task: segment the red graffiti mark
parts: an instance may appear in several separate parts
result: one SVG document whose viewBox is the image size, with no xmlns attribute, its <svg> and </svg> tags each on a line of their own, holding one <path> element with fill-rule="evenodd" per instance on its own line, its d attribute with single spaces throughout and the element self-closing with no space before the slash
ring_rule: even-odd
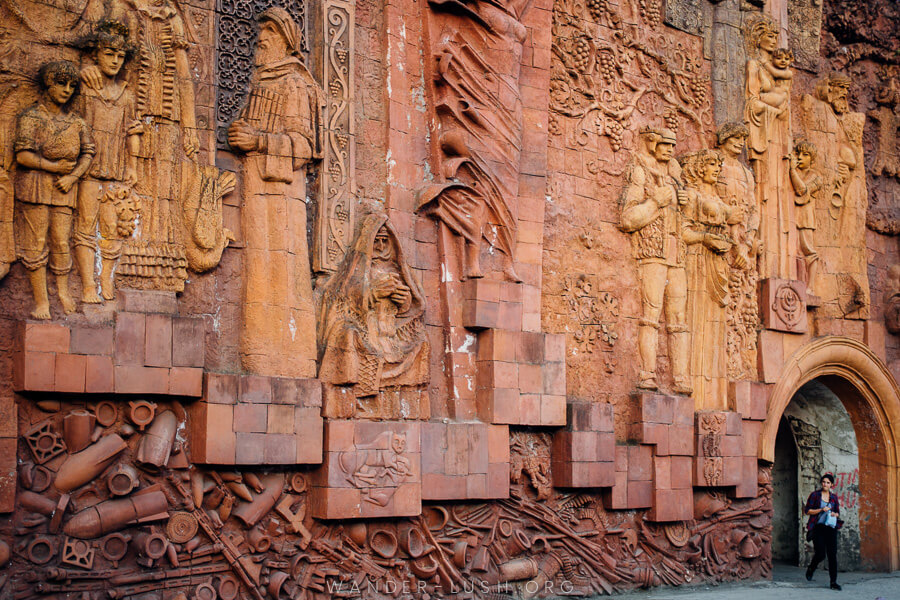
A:
<svg viewBox="0 0 900 600">
<path fill-rule="evenodd" d="M 858 483 L 859 477 L 859 470 L 858 468 L 848 472 L 840 472 L 835 475 L 835 480 L 834 489 L 842 508 L 853 508 L 858 505 L 859 495 L 856 489 L 848 486 L 854 486 Z"/>
</svg>

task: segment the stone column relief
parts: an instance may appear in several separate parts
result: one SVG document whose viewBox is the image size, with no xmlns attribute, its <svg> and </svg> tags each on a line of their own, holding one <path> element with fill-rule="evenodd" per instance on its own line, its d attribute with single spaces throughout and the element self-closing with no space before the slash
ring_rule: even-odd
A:
<svg viewBox="0 0 900 600">
<path fill-rule="evenodd" d="M 305 233 L 307 226 L 307 165 L 322 160 L 324 93 L 301 59 L 301 36 L 297 24 L 286 10 L 275 6 L 257 16 L 260 32 L 254 60 L 256 67 L 247 102 L 228 130 L 228 143 L 242 158 L 243 186 L 242 229 L 245 243 L 241 351 L 243 367 L 256 374 L 307 377 L 315 376 L 315 321 L 308 247 Z"/>
</svg>

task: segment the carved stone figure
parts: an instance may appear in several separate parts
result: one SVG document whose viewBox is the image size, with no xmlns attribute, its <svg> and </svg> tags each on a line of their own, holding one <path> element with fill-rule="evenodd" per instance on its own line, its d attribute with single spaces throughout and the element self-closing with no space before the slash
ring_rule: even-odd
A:
<svg viewBox="0 0 900 600">
<path fill-rule="evenodd" d="M 258 15 L 260 36 L 255 55 L 256 70 L 247 103 L 228 131 L 228 141 L 232 148 L 243 156 L 243 193 L 242 226 L 245 243 L 241 352 L 244 367 L 253 373 L 308 377 L 315 376 L 315 320 L 306 227 L 306 176 L 308 164 L 321 158 L 321 116 L 323 93 L 300 58 L 300 36 L 295 22 L 285 10 L 275 6 Z"/>
<path fill-rule="evenodd" d="M 468 16 L 465 27 L 449 27 L 442 33 L 437 54 L 436 110 L 442 133 L 439 141 L 442 178 L 450 183 L 427 187 L 420 196 L 419 208 L 432 216 L 465 240 L 464 264 L 466 277 L 483 276 L 480 260 L 484 240 L 507 256 L 504 271 L 510 280 L 520 281 L 514 269 L 517 225 L 517 203 L 523 127 L 523 112 L 519 80 L 526 29 L 520 20 L 531 4 L 531 0 L 431 0 L 433 9 Z"/>
<path fill-rule="evenodd" d="M 19 255 L 29 274 L 35 305 L 31 317 L 38 319 L 50 319 L 50 311 L 47 287 L 47 265 L 56 276 L 59 299 L 65 313 L 74 312 L 76 306 L 70 294 L 68 277 L 72 264 L 69 246 L 79 181 L 88 170 L 95 150 L 87 123 L 68 108 L 78 88 L 79 78 L 75 65 L 68 61 L 55 61 L 43 64 L 38 75 L 38 81 L 43 90 L 41 99 L 22 113 L 17 120 L 14 147 L 15 157 L 19 167 L 15 179 L 15 195 L 21 219 L 17 237 Z"/>
<path fill-rule="evenodd" d="M 875 98 L 878 106 L 867 113 L 868 117 L 878 123 L 878 139 L 875 157 L 871 169 L 871 173 L 876 176 L 893 176 L 900 177 L 900 155 L 898 157 L 897 132 L 900 127 L 900 116 L 898 116 L 898 107 L 900 107 L 900 91 L 896 78 L 890 78 L 876 91 Z"/>
<path fill-rule="evenodd" d="M 411 460 L 405 455 L 407 443 L 405 435 L 388 431 L 380 433 L 371 443 L 357 445 L 357 453 L 341 453 L 340 458 L 340 465 L 350 483 L 362 490 L 362 499 L 383 507 L 389 502 L 395 491 L 397 486 L 407 480 L 413 472 Z"/>
<path fill-rule="evenodd" d="M 829 217 L 818 221 L 816 232 L 816 246 L 822 256 L 822 263 L 829 272 L 818 274 L 817 292 L 824 302 L 836 305 L 840 315 L 866 319 L 869 311 L 869 294 L 865 223 L 867 204 L 866 178 L 864 171 L 862 137 L 865 114 L 850 111 L 847 97 L 851 81 L 846 75 L 832 73 L 817 83 L 814 95 L 803 95 L 799 109 L 799 126 L 818 151 L 818 164 L 825 175 L 823 201 Z"/>
<path fill-rule="evenodd" d="M 791 53 L 777 48 L 778 28 L 768 16 L 760 16 L 749 24 L 747 36 L 748 50 L 751 56 L 746 65 L 745 109 L 744 118 L 749 130 L 748 156 L 755 175 L 760 216 L 761 253 L 759 262 L 760 276 L 764 278 L 775 277 L 794 279 L 796 272 L 793 256 L 795 243 L 792 236 L 793 202 L 787 197 L 786 188 L 788 184 L 781 161 L 791 148 L 790 115 Z"/>
<path fill-rule="evenodd" d="M 681 181 L 681 168 L 672 158 L 676 140 L 671 130 L 643 129 L 640 134 L 638 149 L 629 164 L 622 196 L 621 230 L 632 234 L 633 255 L 638 262 L 642 307 L 638 344 L 641 357 L 639 389 L 658 389 L 656 351 L 660 316 L 665 302 L 670 355 L 675 392 L 687 394 L 691 392 L 688 368 L 690 337 L 686 319 L 685 243 L 683 239 L 681 206 L 689 200 Z"/>
<path fill-rule="evenodd" d="M 814 233 L 816 229 L 816 212 L 818 200 L 823 185 L 821 176 L 812 169 L 818 153 L 814 145 L 804 141 L 800 141 L 795 144 L 793 152 L 789 157 L 789 176 L 795 194 L 796 216 L 796 226 L 799 233 L 799 240 L 800 250 L 806 265 L 807 273 L 807 294 L 814 294 L 814 284 L 818 267 L 819 256 L 814 243 Z"/>
<path fill-rule="evenodd" d="M 402 410 L 388 401 L 382 392 L 387 388 L 419 386 L 428 382 L 428 346 L 424 330 L 425 298 L 406 261 L 396 233 L 384 213 L 368 213 L 361 218 L 354 241 L 337 270 L 324 288 L 319 311 L 317 333 L 321 362 L 318 377 L 327 384 L 349 388 L 349 394 L 340 395 L 326 389 L 324 416 L 336 418 L 360 416 L 374 418 L 399 418 L 409 415 L 410 409 Z M 418 406 L 412 407 L 413 417 L 426 417 L 428 412 Z"/>
<path fill-rule="evenodd" d="M 123 239 L 122 232 L 133 228 L 133 211 L 128 206 L 137 177 L 137 154 L 143 127 L 135 114 L 135 98 L 127 82 L 118 77 L 126 60 L 130 58 L 129 32 L 123 23 L 110 21 L 101 24 L 90 42 L 89 47 L 103 80 L 102 88 L 94 89 L 86 86 L 79 99 L 81 111 L 92 132 L 97 148 L 91 167 L 79 187 L 73 244 L 77 267 L 82 281 L 82 301 L 88 303 L 100 303 L 94 276 L 94 269 L 98 223 L 100 228 L 101 282 L 103 297 L 108 300 L 114 298 L 113 268 L 122 251 Z M 121 218 L 126 213 L 132 217 L 131 228 Z M 121 219 L 125 230 L 118 228 Z"/>
<path fill-rule="evenodd" d="M 683 174 L 689 198 L 684 207 L 685 222 L 683 235 L 687 248 L 686 260 L 688 325 L 691 331 L 692 341 L 689 366 L 696 410 L 722 410 L 727 408 L 727 387 L 726 308 L 730 302 L 729 291 L 729 253 L 735 244 L 730 235 L 730 226 L 740 222 L 742 215 L 739 209 L 729 205 L 719 197 L 716 189 L 721 169 L 721 157 L 715 150 L 702 150 L 681 158 Z M 747 256 L 737 251 L 733 259 L 736 265 L 742 268 L 747 266 Z"/>
<path fill-rule="evenodd" d="M 756 267 L 760 243 L 759 234 L 759 214 L 755 193 L 755 182 L 752 172 L 739 160 L 750 132 L 746 126 L 735 122 L 721 126 L 717 133 L 717 146 L 723 157 L 718 189 L 719 196 L 730 206 L 742 214 L 744 218 L 730 227 L 730 234 L 735 242 L 732 253 L 735 258 L 740 256 L 742 260 L 732 260 L 729 278 L 729 291 L 730 301 L 726 307 L 727 324 L 728 379 L 733 380 L 751 380 L 757 378 L 757 330 L 759 322 L 757 294 L 758 273 Z"/>
</svg>

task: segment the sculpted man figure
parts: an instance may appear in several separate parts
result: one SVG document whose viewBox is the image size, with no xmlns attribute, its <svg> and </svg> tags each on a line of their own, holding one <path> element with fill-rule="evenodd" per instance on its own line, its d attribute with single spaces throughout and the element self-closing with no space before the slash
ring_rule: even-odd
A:
<svg viewBox="0 0 900 600">
<path fill-rule="evenodd" d="M 256 69 L 248 100 L 239 117 L 228 129 L 228 142 L 235 151 L 244 155 L 242 225 L 245 249 L 241 351 L 244 368 L 257 374 L 302 377 L 315 377 L 316 340 L 311 278 L 306 231 L 306 164 L 321 158 L 321 116 L 324 94 L 299 57 L 301 39 L 298 27 L 286 10 L 275 6 L 258 15 L 260 35 L 255 57 Z"/>
<path fill-rule="evenodd" d="M 626 170 L 626 184 L 623 190 L 620 229 L 632 235 L 634 257 L 638 262 L 642 307 L 638 342 L 641 359 L 641 369 L 638 387 L 642 389 L 657 389 L 657 334 L 662 307 L 665 302 L 669 348 L 675 393 L 691 394 L 688 366 L 690 335 L 686 322 L 685 244 L 682 235 L 682 216 L 680 207 L 689 200 L 681 181 L 681 169 L 672 156 L 676 141 L 674 132 L 666 129 L 645 129 L 640 132 L 639 148 Z"/>
</svg>

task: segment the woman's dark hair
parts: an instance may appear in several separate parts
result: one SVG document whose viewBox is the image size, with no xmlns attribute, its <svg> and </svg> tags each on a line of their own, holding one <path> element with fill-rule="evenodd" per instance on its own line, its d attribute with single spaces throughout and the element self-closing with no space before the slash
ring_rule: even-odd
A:
<svg viewBox="0 0 900 600">
<path fill-rule="evenodd" d="M 836 483 L 835 482 L 835 478 L 834 474 L 830 472 L 827 472 L 822 475 L 820 481 L 827 479 L 829 479 L 832 484 Z"/>
<path fill-rule="evenodd" d="M 43 90 L 47 90 L 52 83 L 72 83 L 77 91 L 80 81 L 80 76 L 77 68 L 75 64 L 66 60 L 46 62 L 40 68 L 38 74 L 38 85 Z"/>
</svg>

